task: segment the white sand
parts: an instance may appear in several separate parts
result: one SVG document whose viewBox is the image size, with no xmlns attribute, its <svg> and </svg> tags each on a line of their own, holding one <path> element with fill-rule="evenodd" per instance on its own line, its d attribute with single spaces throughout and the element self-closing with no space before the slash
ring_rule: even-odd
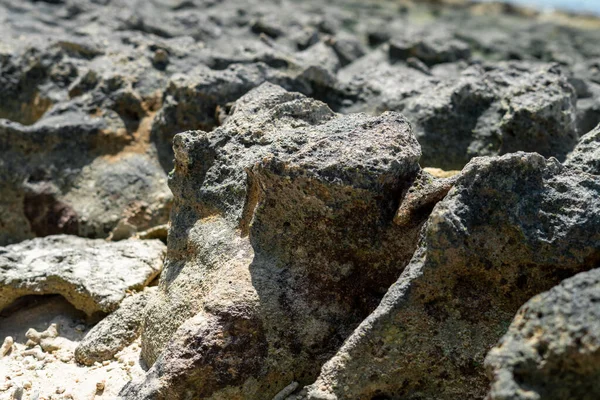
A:
<svg viewBox="0 0 600 400">
<path fill-rule="evenodd" d="M 20 306 L 4 311 L 0 316 L 0 345 L 7 335 L 13 337 L 15 342 L 10 353 L 0 359 L 0 400 L 11 399 L 33 400 L 68 399 L 80 400 L 97 399 L 114 399 L 122 387 L 131 379 L 139 379 L 144 373 L 139 360 L 140 349 L 138 340 L 117 354 L 113 360 L 89 367 L 78 365 L 74 360 L 74 351 L 78 343 L 93 326 L 86 323 L 84 315 L 76 310 L 60 296 L 51 297 L 45 296 L 38 299 L 30 299 Z M 53 323 L 57 323 L 59 336 L 54 340 L 59 349 L 49 353 L 44 351 L 38 346 L 27 348 L 25 334 L 30 327 L 40 331 L 46 330 Z"/>
</svg>

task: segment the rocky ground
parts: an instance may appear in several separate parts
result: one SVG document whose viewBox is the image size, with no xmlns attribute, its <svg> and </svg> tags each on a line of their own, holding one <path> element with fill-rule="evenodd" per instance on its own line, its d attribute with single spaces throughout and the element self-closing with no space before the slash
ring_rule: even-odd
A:
<svg viewBox="0 0 600 400">
<path fill-rule="evenodd" d="M 600 295 L 600 72 L 600 20 L 590 16 L 540 12 L 499 3 L 478 3 L 459 0 L 401 1 L 116 0 L 0 0 L 0 399 L 274 399 L 278 400 L 393 399 L 595 399 L 600 397 L 600 337 L 596 303 Z"/>
</svg>

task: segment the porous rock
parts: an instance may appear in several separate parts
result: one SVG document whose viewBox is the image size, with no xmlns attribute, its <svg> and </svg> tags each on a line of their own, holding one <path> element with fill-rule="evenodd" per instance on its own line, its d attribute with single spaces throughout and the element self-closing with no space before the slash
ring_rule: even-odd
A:
<svg viewBox="0 0 600 400">
<path fill-rule="evenodd" d="M 496 158 L 476 158 L 467 165 L 447 196 L 435 206 L 425 226 L 419 248 L 398 280 L 392 286 L 377 308 L 347 339 L 336 355 L 324 365 L 316 382 L 304 390 L 297 398 L 320 399 L 377 398 L 427 399 L 484 398 L 488 386 L 482 363 L 489 349 L 503 334 L 519 307 L 533 295 L 550 288 L 566 277 L 596 267 L 600 258 L 600 208 L 595 200 L 600 192 L 600 180 L 595 176 L 566 168 L 554 159 L 547 159 L 535 153 L 515 153 Z"/>
<path fill-rule="evenodd" d="M 534 399 L 563 400 L 572 399 L 593 400 L 600 392 L 600 309 L 597 304 L 600 300 L 600 269 L 595 269 L 588 272 L 584 272 L 566 280 L 550 290 L 534 297 L 522 306 L 503 337 L 488 354 L 484 364 L 493 383 L 486 399 L 493 400 L 517 400 Z"/>
<path fill-rule="evenodd" d="M 354 111 L 365 110 L 379 112 L 386 110 L 400 110 L 412 123 L 423 152 L 421 162 L 423 166 L 447 169 L 461 169 L 472 157 L 498 155 L 518 151 L 534 151 L 548 157 L 553 155 L 562 162 L 578 141 L 576 98 L 575 92 L 568 80 L 554 64 L 519 62 L 482 63 L 459 67 L 459 72 L 444 76 L 431 75 L 403 64 L 391 65 L 382 52 L 377 59 L 374 54 L 356 62 L 340 75 L 341 81 L 355 89 L 357 101 L 343 110 Z"/>
<path fill-rule="evenodd" d="M 132 382 L 120 394 L 127 399 L 182 398 L 189 392 L 204 398 L 270 398 L 294 381 L 307 384 L 317 376 L 319 369 L 357 324 L 371 311 L 410 258 L 426 213 L 414 213 L 412 218 L 396 225 L 392 222 L 399 203 L 419 173 L 419 148 L 404 117 L 388 112 L 378 117 L 334 114 L 325 104 L 265 83 L 237 101 L 224 125 L 209 133 L 189 132 L 175 136 L 175 173 L 170 183 L 175 201 L 166 268 L 160 279 L 157 295 L 151 298 L 142 330 L 142 356 L 152 366 L 143 382 Z"/>
<path fill-rule="evenodd" d="M 65 235 L 56 235 L 43 238 L 37 238 L 0 248 L 0 268 L 3 272 L 0 277 L 0 310 L 20 297 L 30 295 L 60 294 L 76 307 L 89 315 L 114 311 L 125 296 L 127 290 L 140 290 L 156 277 L 161 272 L 166 246 L 158 240 L 129 240 L 118 242 L 109 242 L 97 239 L 88 239 Z"/>
<path fill-rule="evenodd" d="M 77 346 L 74 353 L 76 361 L 85 365 L 92 365 L 96 362 L 100 362 L 112 359 L 114 355 L 134 341 L 139 336 L 144 312 L 148 299 L 153 293 L 156 288 L 152 287 L 127 297 L 120 303 L 119 308 L 101 321 L 91 329 Z"/>
<path fill-rule="evenodd" d="M 572 152 L 568 154 L 564 164 L 567 166 L 580 169 L 586 172 L 596 175 L 600 175 L 600 124 L 597 127 L 588 133 L 581 137 L 577 145 Z"/>
</svg>

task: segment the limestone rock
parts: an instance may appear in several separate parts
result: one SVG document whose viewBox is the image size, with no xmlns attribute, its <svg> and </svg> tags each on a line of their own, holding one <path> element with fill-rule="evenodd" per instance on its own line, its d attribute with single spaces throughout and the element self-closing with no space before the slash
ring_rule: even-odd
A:
<svg viewBox="0 0 600 400">
<path fill-rule="evenodd" d="M 581 273 L 564 281 L 550 290 L 534 297 L 522 306 L 505 334 L 497 345 L 487 355 L 485 365 L 492 382 L 491 388 L 487 398 L 491 400 L 522 400 L 535 398 L 552 400 L 581 399 L 595 399 L 600 391 L 600 364 L 599 360 L 600 346 L 600 310 L 598 306 L 600 299 L 600 269 Z"/>
<path fill-rule="evenodd" d="M 364 71 L 359 61 L 344 73 L 342 80 L 352 86 L 357 86 L 358 97 L 365 106 L 355 103 L 347 110 L 354 111 L 366 108 L 373 111 L 400 110 L 413 124 L 416 136 L 423 149 L 422 166 L 446 169 L 461 169 L 472 157 L 498 155 L 519 151 L 534 151 L 546 156 L 553 156 L 562 161 L 578 141 L 576 101 L 575 91 L 557 68 L 549 64 L 514 62 L 464 66 L 458 74 L 442 77 L 432 76 L 405 65 L 387 65 L 384 57 L 376 68 L 364 61 Z"/>
<path fill-rule="evenodd" d="M 145 290 L 125 298 L 120 304 L 118 309 L 117 309 L 91 329 L 79 344 L 75 350 L 75 359 L 80 363 L 87 365 L 92 365 L 96 362 L 101 362 L 107 360 L 111 360 L 115 354 L 130 344 L 139 336 L 144 312 L 148 298 L 153 293 L 155 288 L 148 288 Z"/>
<path fill-rule="evenodd" d="M 21 296 L 30 295 L 59 294 L 63 296 L 77 308 L 91 315 L 95 313 L 106 313 L 114 311 L 124 297 L 127 290 L 140 290 L 156 277 L 161 271 L 166 246 L 158 240 L 129 240 L 118 242 L 109 242 L 64 235 L 56 235 L 43 238 L 38 238 L 0 248 L 0 268 L 3 272 L 0 277 L 0 310 Z"/>
<path fill-rule="evenodd" d="M 578 168 L 586 172 L 596 175 L 600 175 L 600 124 L 595 129 L 583 136 L 582 136 L 574 150 L 568 155 L 564 165 L 571 167 Z"/>
<path fill-rule="evenodd" d="M 382 398 L 424 399 L 483 398 L 488 387 L 483 367 L 484 358 L 488 350 L 502 335 L 518 309 L 532 295 L 548 289 L 570 275 L 595 267 L 600 253 L 600 208 L 595 200 L 600 192 L 600 181 L 597 177 L 564 167 L 554 159 L 547 160 L 537 154 L 517 153 L 495 158 L 476 158 L 467 165 L 447 196 L 436 205 L 425 226 L 419 248 L 397 282 L 393 284 L 379 306 L 347 339 L 336 355 L 323 366 L 319 378 L 297 398 L 313 399 Z"/>
<path fill-rule="evenodd" d="M 175 172 L 170 183 L 175 199 L 166 268 L 147 310 L 142 333 L 142 354 L 151 367 L 144 382 L 133 382 L 120 394 L 127 399 L 182 398 L 189 392 L 204 398 L 235 397 L 253 399 L 273 397 L 295 380 L 303 384 L 313 381 L 323 363 L 376 304 L 412 255 L 426 213 L 417 213 L 399 225 L 392 222 L 399 203 L 419 173 L 419 148 L 405 119 L 396 113 L 386 113 L 379 117 L 334 114 L 325 104 L 265 83 L 237 101 L 224 125 L 209 133 L 188 132 L 175 136 Z"/>
<path fill-rule="evenodd" d="M 406 60 L 412 57 L 416 57 L 421 61 L 430 66 L 436 64 L 450 62 L 454 62 L 460 60 L 468 60 L 471 56 L 471 48 L 467 43 L 459 39 L 453 38 L 451 32 L 447 32 L 442 30 L 436 30 L 423 35 L 411 35 L 404 37 L 392 39 L 389 46 L 389 55 L 392 60 Z"/>
</svg>

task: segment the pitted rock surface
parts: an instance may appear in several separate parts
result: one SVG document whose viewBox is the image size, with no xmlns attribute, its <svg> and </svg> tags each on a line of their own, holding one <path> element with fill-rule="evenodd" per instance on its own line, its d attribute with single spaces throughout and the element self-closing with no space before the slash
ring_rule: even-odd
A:
<svg viewBox="0 0 600 400">
<path fill-rule="evenodd" d="M 600 310 L 597 305 L 600 300 L 600 269 L 595 269 L 567 279 L 548 291 L 536 296 L 523 305 L 515 317 L 507 332 L 486 357 L 485 365 L 492 382 L 488 398 L 492 400 L 541 398 L 546 399 L 594 399 L 600 389 L 598 377 L 600 373 L 599 353 L 600 335 Z"/>
<path fill-rule="evenodd" d="M 417 213 L 400 225 L 393 222 L 398 203 L 419 174 L 419 147 L 406 120 L 397 113 L 386 113 L 379 117 L 334 114 L 325 104 L 265 83 L 236 102 L 224 125 L 211 132 L 188 132 L 175 136 L 175 173 L 170 184 L 175 195 L 174 216 L 169 237 L 169 252 L 157 295 L 151 299 L 142 333 L 144 360 L 154 364 L 144 382 L 134 382 L 121 393 L 125 398 L 181 398 L 186 391 L 201 393 L 204 398 L 236 397 L 255 398 L 274 396 L 294 379 L 307 383 L 315 378 L 321 365 L 349 333 L 374 307 L 410 258 L 426 213 Z M 238 343 L 244 343 L 246 356 L 237 361 Z M 187 354 L 191 357 L 184 365 L 174 361 Z M 223 329 L 231 340 L 218 341 Z"/>
<path fill-rule="evenodd" d="M 336 355 L 324 365 L 316 382 L 292 399 L 337 399 L 358 398 L 451 399 L 458 397 L 483 398 L 489 386 L 482 367 L 487 351 L 502 336 L 517 310 L 530 296 L 550 288 L 566 277 L 598 266 L 600 254 L 600 209 L 594 199 L 600 194 L 600 180 L 595 176 L 566 168 L 554 159 L 547 160 L 538 154 L 517 153 L 495 158 L 476 158 L 467 165 L 446 197 L 435 206 L 425 226 L 419 248 L 397 282 L 392 285 L 378 307 L 347 339 Z"/>
<path fill-rule="evenodd" d="M 37 238 L 0 248 L 0 309 L 4 308 L 20 297 L 30 295 L 60 294 L 76 307 L 89 315 L 108 313 L 115 310 L 128 291 L 142 289 L 159 274 L 162 268 L 166 245 L 158 240 L 128 240 L 115 243 L 66 235 L 56 235 L 43 238 Z"/>
<path fill-rule="evenodd" d="M 596 175 L 600 175 L 600 124 L 597 127 L 582 137 L 575 148 L 566 158 L 565 165 L 583 170 L 584 171 Z"/>
</svg>

